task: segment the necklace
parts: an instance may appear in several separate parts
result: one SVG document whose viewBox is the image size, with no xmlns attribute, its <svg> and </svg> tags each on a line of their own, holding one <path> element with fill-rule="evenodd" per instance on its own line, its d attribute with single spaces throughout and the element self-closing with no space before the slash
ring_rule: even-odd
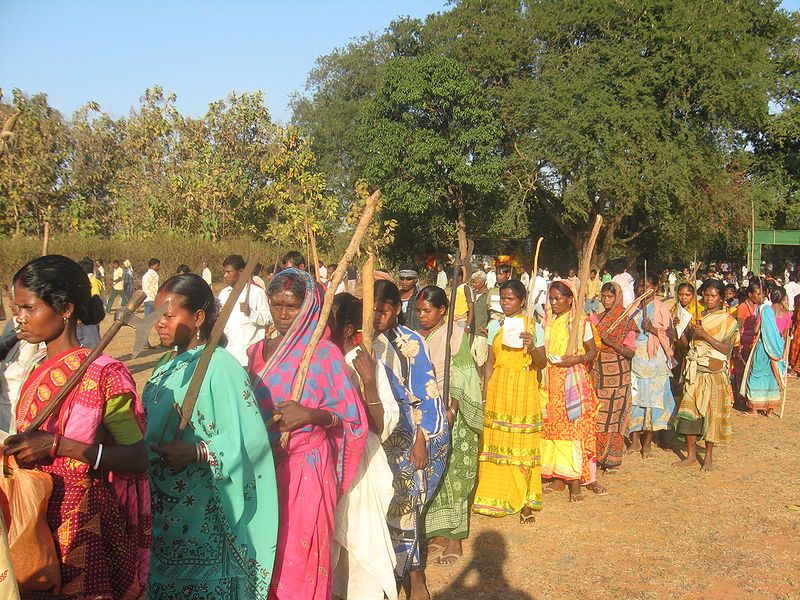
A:
<svg viewBox="0 0 800 600">
<path fill-rule="evenodd" d="M 164 385 L 169 378 L 185 369 L 188 365 L 193 363 L 200 356 L 199 352 L 192 357 L 181 364 L 174 368 L 166 368 L 163 372 L 156 376 L 156 380 L 153 382 L 148 382 L 148 385 L 154 385 L 156 389 L 154 398 L 153 399 L 153 405 L 157 405 L 159 401 L 159 397 L 164 388 Z M 168 362 L 174 360 L 178 356 L 176 348 L 176 355 L 169 358 Z"/>
</svg>

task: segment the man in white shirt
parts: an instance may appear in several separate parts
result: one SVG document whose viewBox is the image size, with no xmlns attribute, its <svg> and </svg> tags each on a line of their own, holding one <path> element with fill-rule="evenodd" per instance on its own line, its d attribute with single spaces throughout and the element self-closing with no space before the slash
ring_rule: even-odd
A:
<svg viewBox="0 0 800 600">
<path fill-rule="evenodd" d="M 492 290 L 496 284 L 496 275 L 495 271 L 493 267 L 487 263 L 488 264 L 484 264 L 484 270 L 486 273 L 486 285 L 488 290 Z"/>
<path fill-rule="evenodd" d="M 106 307 L 106 312 L 111 314 L 115 298 L 120 297 L 121 307 L 124 303 L 124 272 L 118 260 L 112 260 L 112 287 Z"/>
<path fill-rule="evenodd" d="M 787 295 L 788 309 L 793 312 L 795 305 L 795 299 L 798 294 L 800 294 L 800 283 L 798 283 L 798 272 L 796 270 L 790 274 L 789 279 L 785 286 L 784 285 Z"/>
<path fill-rule="evenodd" d="M 202 267 L 201 276 L 206 283 L 211 287 L 213 279 L 211 271 L 206 261 L 202 261 L 201 266 Z"/>
<path fill-rule="evenodd" d="M 159 272 L 161 265 L 159 258 L 150 258 L 148 265 L 148 271 L 142 276 L 142 290 L 147 294 L 143 304 L 145 317 L 149 315 L 153 312 L 155 298 L 158 292 L 160 278 L 159 277 Z"/>
<path fill-rule="evenodd" d="M 547 300 L 548 282 L 542 275 L 537 274 L 532 284 L 533 288 L 531 292 L 531 296 L 535 312 L 540 318 L 544 317 L 546 313 L 545 308 Z M 542 272 L 541 268 L 539 271 Z"/>
<path fill-rule="evenodd" d="M 634 302 L 635 298 L 634 278 L 627 272 L 627 268 L 623 267 L 622 270 L 613 277 L 611 281 L 618 284 L 622 290 L 623 294 L 623 305 L 626 309 Z"/>
<path fill-rule="evenodd" d="M 436 286 L 446 291 L 448 288 L 448 279 L 444 263 L 440 261 L 437 261 L 436 266 L 437 273 L 436 282 Z"/>
<path fill-rule="evenodd" d="M 244 368 L 248 362 L 246 351 L 251 345 L 264 338 L 267 327 L 272 323 L 272 319 L 265 290 L 254 284 L 245 286 L 236 303 L 224 329 L 224 333 L 228 341 L 226 348 L 240 363 Z M 226 303 L 245 266 L 245 261 L 241 255 L 232 255 L 227 257 L 223 263 L 223 280 L 227 286 L 219 293 L 219 300 L 222 305 Z"/>
</svg>

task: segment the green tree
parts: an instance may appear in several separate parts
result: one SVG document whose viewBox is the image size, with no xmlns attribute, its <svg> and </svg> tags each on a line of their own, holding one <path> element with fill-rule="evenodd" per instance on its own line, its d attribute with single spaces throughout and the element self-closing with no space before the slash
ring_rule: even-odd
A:
<svg viewBox="0 0 800 600">
<path fill-rule="evenodd" d="M 499 148 L 501 133 L 495 114 L 478 81 L 467 73 L 456 61 L 436 55 L 423 55 L 415 58 L 396 58 L 387 65 L 383 82 L 377 94 L 365 109 L 358 140 L 366 155 L 364 173 L 370 185 L 381 188 L 384 193 L 384 213 L 405 225 L 398 231 L 397 240 L 407 251 L 418 246 L 421 238 L 441 247 L 450 247 L 455 233 L 461 253 L 466 253 L 469 219 L 474 230 L 479 228 L 479 214 L 488 211 L 492 194 L 499 191 L 502 163 Z"/>
<path fill-rule="evenodd" d="M 61 114 L 49 106 L 46 94 L 36 94 L 29 97 L 16 88 L 13 92 L 12 106 L 0 104 L 0 119 L 4 119 L 18 109 L 20 113 L 12 146 L 0 159 L 0 231 L 6 234 L 19 235 L 40 234 L 45 223 L 64 209 L 66 205 L 64 186 L 71 149 L 71 142 L 69 129 Z"/>
</svg>

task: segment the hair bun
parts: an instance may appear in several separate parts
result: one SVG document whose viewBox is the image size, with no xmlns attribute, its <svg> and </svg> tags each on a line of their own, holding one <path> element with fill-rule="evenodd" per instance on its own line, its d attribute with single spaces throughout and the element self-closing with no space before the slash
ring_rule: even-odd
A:
<svg viewBox="0 0 800 600">
<path fill-rule="evenodd" d="M 103 321 L 105 317 L 105 310 L 102 299 L 98 296 L 91 296 L 90 301 L 82 308 L 84 308 L 78 316 L 80 322 L 86 325 L 96 325 Z"/>
</svg>

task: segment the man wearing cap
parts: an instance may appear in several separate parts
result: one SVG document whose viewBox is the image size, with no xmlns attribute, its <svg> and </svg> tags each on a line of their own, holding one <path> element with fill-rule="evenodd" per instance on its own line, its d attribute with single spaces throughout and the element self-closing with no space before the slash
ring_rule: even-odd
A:
<svg viewBox="0 0 800 600">
<path fill-rule="evenodd" d="M 412 264 L 406 264 L 401 266 L 398 275 L 402 311 L 405 326 L 415 331 L 419 329 L 420 324 L 415 309 L 415 302 L 420 289 L 418 283 L 419 275 L 416 266 Z"/>
</svg>

